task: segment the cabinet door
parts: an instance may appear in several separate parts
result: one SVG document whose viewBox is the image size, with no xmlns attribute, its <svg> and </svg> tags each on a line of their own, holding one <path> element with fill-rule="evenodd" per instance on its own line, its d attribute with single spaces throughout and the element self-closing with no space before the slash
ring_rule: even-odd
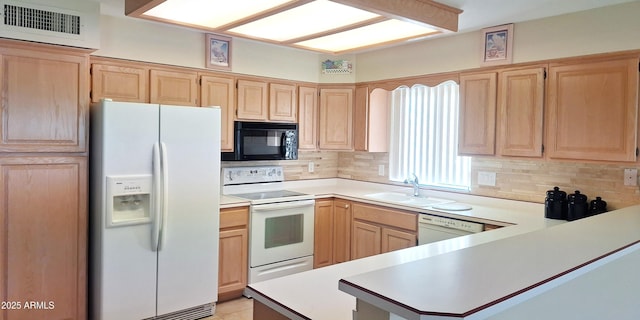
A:
<svg viewBox="0 0 640 320">
<path fill-rule="evenodd" d="M 253 81 L 241 79 L 237 83 L 238 96 L 237 107 L 237 118 L 245 120 L 266 120 L 268 116 L 268 98 L 267 83 L 260 81 Z"/>
<path fill-rule="evenodd" d="M 327 89 L 320 89 L 320 110 L 319 114 L 320 118 L 319 127 L 320 134 L 319 139 L 319 145 L 320 149 L 331 150 L 353 150 L 353 89 L 349 88 Z"/>
<path fill-rule="evenodd" d="M 548 109 L 546 113 L 548 156 L 554 159 L 572 159 L 618 161 L 636 161 L 638 84 L 638 57 L 601 62 L 593 62 L 571 65 L 551 65 L 549 69 L 549 91 L 547 103 Z"/>
<path fill-rule="evenodd" d="M 498 132 L 500 154 L 508 156 L 541 157 L 542 153 L 544 90 L 544 67 L 519 70 L 502 71 L 499 76 L 499 100 L 498 104 L 499 134 Z"/>
<path fill-rule="evenodd" d="M 333 208 L 334 212 L 333 229 L 333 263 L 339 263 L 351 260 L 351 241 L 352 219 L 351 203 L 347 200 L 335 199 Z"/>
<path fill-rule="evenodd" d="M 333 200 L 328 200 L 317 200 L 315 205 L 314 222 L 314 268 L 319 268 L 333 264 L 333 225 L 334 223 Z"/>
<path fill-rule="evenodd" d="M 86 137 L 89 97 L 89 75 L 88 54 L 65 53 L 60 50 L 29 50 L 2 46 L 0 50 L 0 85 L 1 95 L 0 152 L 85 152 L 87 148 Z"/>
<path fill-rule="evenodd" d="M 383 253 L 416 246 L 417 242 L 417 237 L 415 233 L 410 233 L 388 228 L 382 228 L 381 252 Z"/>
<path fill-rule="evenodd" d="M 198 85 L 197 81 L 198 75 L 194 72 L 189 72 L 151 69 L 150 74 L 150 103 L 185 106 L 198 106 Z"/>
<path fill-rule="evenodd" d="M 201 106 L 219 106 L 221 110 L 221 151 L 231 152 L 234 148 L 234 119 L 235 97 L 235 92 L 234 79 L 230 77 L 208 76 L 201 76 Z"/>
<path fill-rule="evenodd" d="M 98 102 L 102 99 L 107 98 L 116 101 L 145 103 L 149 102 L 149 98 L 147 89 L 149 81 L 149 72 L 148 68 L 140 67 L 108 65 L 95 63 L 91 67 L 91 96 L 92 102 Z"/>
<path fill-rule="evenodd" d="M 369 90 L 368 86 L 357 86 L 355 90 L 354 105 L 354 118 L 353 129 L 354 151 L 367 151 L 369 142 L 368 136 L 369 134 L 369 116 L 368 112 L 369 102 Z"/>
<path fill-rule="evenodd" d="M 351 259 L 357 259 L 382 253 L 381 252 L 381 227 L 371 224 L 355 220 L 353 222 L 352 245 Z"/>
<path fill-rule="evenodd" d="M 269 86 L 269 120 L 276 121 L 297 122 L 297 109 L 296 86 L 294 85 L 272 83 Z"/>
<path fill-rule="evenodd" d="M 87 283 L 87 165 L 85 157 L 21 158 L 7 157 L 0 159 L 0 194 L 2 198 L 0 209 L 0 301 L 14 301 L 18 302 L 35 301 L 55 304 L 51 308 L 39 310 L 28 309 L 16 310 L 0 310 L 0 320 L 38 319 L 65 320 L 70 319 L 81 320 L 86 319 Z"/>
<path fill-rule="evenodd" d="M 248 207 L 242 207 L 240 208 L 232 208 L 220 210 L 220 227 L 219 258 L 218 289 L 219 301 L 226 300 L 240 296 L 247 284 L 248 270 Z"/>
<path fill-rule="evenodd" d="M 299 149 L 311 150 L 315 150 L 317 146 L 318 108 L 318 89 L 313 87 L 306 87 L 300 86 L 298 95 L 299 99 L 298 108 L 298 129 L 299 133 L 298 144 Z"/>
<path fill-rule="evenodd" d="M 489 73 L 473 74 L 460 74 L 460 104 L 459 127 L 459 140 L 458 153 L 462 155 L 493 155 L 495 152 L 495 136 L 497 75 L 494 71 Z"/>
</svg>

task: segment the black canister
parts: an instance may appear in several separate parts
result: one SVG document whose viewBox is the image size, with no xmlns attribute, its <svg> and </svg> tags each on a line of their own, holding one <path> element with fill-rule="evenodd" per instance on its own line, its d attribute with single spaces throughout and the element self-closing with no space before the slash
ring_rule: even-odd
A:
<svg viewBox="0 0 640 320">
<path fill-rule="evenodd" d="M 567 220 L 571 221 L 583 218 L 588 215 L 588 207 L 587 196 L 579 192 L 581 191 L 576 190 L 575 193 L 568 196 L 568 205 Z"/>
<path fill-rule="evenodd" d="M 557 186 L 552 190 L 548 190 L 546 193 L 545 204 L 545 218 L 566 220 L 567 214 L 567 197 L 566 192 L 562 191 L 561 192 Z"/>
<path fill-rule="evenodd" d="M 589 210 L 589 215 L 594 215 L 603 213 L 607 212 L 607 205 L 606 201 L 602 200 L 600 196 L 595 198 L 597 199 L 590 201 Z"/>
</svg>

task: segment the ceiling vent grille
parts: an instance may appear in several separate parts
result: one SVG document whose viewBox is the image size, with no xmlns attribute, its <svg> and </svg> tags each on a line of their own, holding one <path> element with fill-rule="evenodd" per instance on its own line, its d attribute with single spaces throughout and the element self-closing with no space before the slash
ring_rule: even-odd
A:
<svg viewBox="0 0 640 320">
<path fill-rule="evenodd" d="M 100 3 L 96 1 L 78 0 L 0 0 L 0 37 L 45 43 L 85 48 L 98 49 L 100 45 L 100 31 L 99 27 L 100 17 Z"/>
<path fill-rule="evenodd" d="M 50 11 L 36 9 L 5 4 L 4 7 L 4 24 L 6 25 L 47 31 L 78 35 L 80 34 L 80 16 Z"/>
</svg>

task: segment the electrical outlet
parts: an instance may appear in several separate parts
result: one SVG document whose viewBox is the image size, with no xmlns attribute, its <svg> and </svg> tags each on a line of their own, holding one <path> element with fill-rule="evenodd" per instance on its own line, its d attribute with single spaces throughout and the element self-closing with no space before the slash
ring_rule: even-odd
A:
<svg viewBox="0 0 640 320">
<path fill-rule="evenodd" d="M 478 185 L 491 186 L 496 186 L 496 173 L 494 172 L 489 172 L 479 171 L 478 174 Z"/>
<path fill-rule="evenodd" d="M 624 172 L 624 185 L 627 186 L 637 186 L 638 182 L 638 170 L 636 169 L 625 169 Z"/>
<path fill-rule="evenodd" d="M 380 176 L 384 176 L 385 174 L 385 166 L 382 164 L 381 163 L 378 167 L 378 175 Z"/>
<path fill-rule="evenodd" d="M 315 168 L 315 166 L 314 162 L 309 162 L 308 165 L 308 171 L 309 173 L 313 173 Z"/>
</svg>

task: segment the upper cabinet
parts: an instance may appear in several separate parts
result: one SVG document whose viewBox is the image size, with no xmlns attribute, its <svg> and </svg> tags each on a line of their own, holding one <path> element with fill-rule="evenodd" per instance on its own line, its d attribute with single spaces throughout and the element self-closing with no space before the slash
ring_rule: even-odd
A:
<svg viewBox="0 0 640 320">
<path fill-rule="evenodd" d="M 582 62 L 572 64 L 551 64 L 549 68 L 549 77 L 546 119 L 546 141 L 549 159 L 575 159 L 613 161 L 635 161 L 638 118 L 637 114 L 638 92 L 638 57 L 627 58 L 611 59 L 604 61 Z"/>
<path fill-rule="evenodd" d="M 237 92 L 238 96 L 237 103 L 237 118 L 245 120 L 266 120 L 268 117 L 268 83 L 261 81 L 256 81 L 241 79 L 237 80 Z"/>
<path fill-rule="evenodd" d="M 198 106 L 198 76 L 197 72 L 170 70 L 164 70 L 152 69 L 150 72 L 150 103 L 186 106 Z"/>
<path fill-rule="evenodd" d="M 208 106 L 218 106 L 221 110 L 221 150 L 225 152 L 233 151 L 234 147 L 233 125 L 234 119 L 235 97 L 235 78 L 228 76 L 221 76 L 204 74 L 200 76 L 201 82 L 201 96 L 200 100 L 203 107 Z"/>
<path fill-rule="evenodd" d="M 292 122 L 297 122 L 297 109 L 296 86 L 292 84 L 273 83 L 257 80 L 239 79 L 237 83 L 238 96 L 237 103 L 237 120 L 263 121 Z"/>
<path fill-rule="evenodd" d="M 319 126 L 319 145 L 320 149 L 329 150 L 353 150 L 353 88 L 320 88 L 320 95 Z"/>
<path fill-rule="evenodd" d="M 299 133 L 298 138 L 298 145 L 299 149 L 308 150 L 317 150 L 318 116 L 318 90 L 316 87 L 306 86 L 299 86 L 298 91 L 298 129 Z"/>
<path fill-rule="evenodd" d="M 389 124 L 390 92 L 383 89 L 377 88 L 372 90 L 367 86 L 357 86 L 355 90 L 355 96 L 353 133 L 354 147 L 355 151 L 384 152 L 388 152 L 389 140 Z"/>
<path fill-rule="evenodd" d="M 460 75 L 460 104 L 459 127 L 459 137 L 458 153 L 462 155 L 491 155 L 495 154 L 495 131 L 496 111 L 497 89 L 497 72 L 486 72 L 484 73 L 469 73 Z"/>
<path fill-rule="evenodd" d="M 269 86 L 269 121 L 276 121 L 297 122 L 297 112 L 296 85 L 290 84 L 271 83 Z"/>
<path fill-rule="evenodd" d="M 137 102 L 141 103 L 148 102 L 149 96 L 148 97 L 149 69 L 143 66 L 129 65 L 112 65 L 101 63 L 93 63 L 91 67 L 91 73 L 92 89 L 91 94 L 92 102 L 98 102 L 105 97 L 115 101 L 132 102 Z"/>
<path fill-rule="evenodd" d="M 0 48 L 1 67 L 0 72 L 1 104 L 0 139 L 0 152 L 85 152 L 87 148 L 86 140 L 87 136 L 86 127 L 88 119 L 89 89 L 89 53 L 85 50 L 65 48 L 8 41 L 1 41 Z"/>
<path fill-rule="evenodd" d="M 115 101 L 149 103 L 186 106 L 199 106 L 199 89 L 198 72 L 183 68 L 167 68 L 139 62 L 122 61 L 104 58 L 93 58 L 91 68 L 91 102 L 97 102 L 103 99 L 111 99 Z"/>
<path fill-rule="evenodd" d="M 522 69 L 500 71 L 498 78 L 498 153 L 505 156 L 542 157 L 544 90 L 544 78 L 545 68 L 541 66 Z"/>
</svg>

